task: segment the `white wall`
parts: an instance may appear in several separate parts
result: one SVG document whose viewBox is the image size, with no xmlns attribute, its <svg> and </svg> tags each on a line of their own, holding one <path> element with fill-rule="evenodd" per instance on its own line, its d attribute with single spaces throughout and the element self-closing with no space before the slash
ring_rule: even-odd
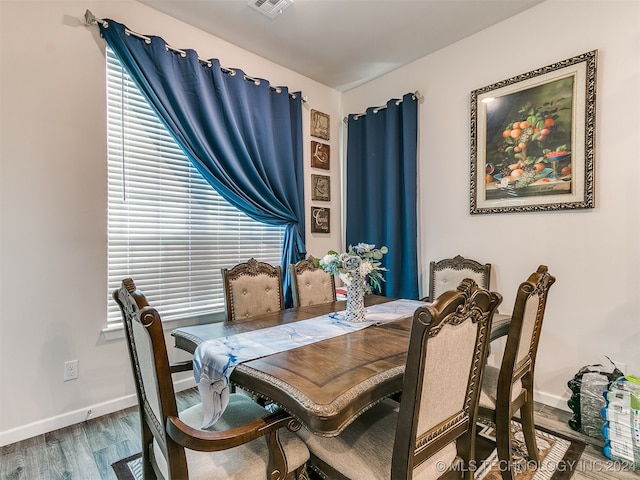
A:
<svg viewBox="0 0 640 480">
<path fill-rule="evenodd" d="M 343 113 L 355 113 L 418 89 L 425 98 L 419 109 L 420 224 L 423 292 L 428 288 L 427 261 L 460 254 L 492 264 L 492 287 L 504 294 L 502 313 L 512 309 L 517 286 L 542 263 L 558 278 L 550 293 L 536 370 L 536 399 L 565 409 L 569 392 L 566 383 L 582 365 L 606 361 L 603 354 L 627 364 L 627 373 L 640 373 L 640 287 L 639 208 L 640 162 L 638 158 L 640 127 L 637 113 L 640 106 L 640 1 L 575 1 L 547 0 L 538 6 L 343 95 Z M 541 213 L 469 215 L 470 91 L 594 49 L 598 49 L 596 144 L 596 209 Z"/>
<path fill-rule="evenodd" d="M 331 115 L 332 183 L 331 236 L 306 233 L 308 251 L 316 256 L 339 246 L 339 160 L 342 117 L 417 89 L 425 98 L 420 107 L 420 209 L 422 258 L 426 261 L 459 253 L 494 264 L 492 286 L 505 295 L 502 311 L 511 309 L 517 285 L 542 262 L 559 278 L 550 296 L 537 369 L 537 398 L 562 407 L 569 393 L 565 382 L 584 364 L 602 361 L 603 353 L 628 364 L 630 372 L 640 373 L 639 277 L 638 206 L 640 124 L 636 114 L 640 101 L 640 6 L 637 1 L 550 1 L 344 95 L 132 1 L 0 0 L 0 446 L 85 419 L 88 408 L 98 415 L 134 404 L 134 389 L 124 340 L 106 341 L 100 332 L 106 322 L 106 152 L 104 44 L 95 27 L 87 28 L 80 22 L 86 8 L 99 17 L 111 17 L 139 32 L 160 35 L 173 46 L 194 48 L 203 57 L 220 57 L 222 64 L 303 92 L 310 99 L 306 106 Z M 472 216 L 468 214 L 469 128 L 469 94 L 472 90 L 593 49 L 599 49 L 597 116 L 596 208 L 588 211 Z M 63 361 L 79 359 L 79 380 L 62 382 Z M 304 115 L 305 161 L 309 179 L 309 116 Z M 311 203 L 307 192 L 307 214 Z"/>
<path fill-rule="evenodd" d="M 0 446 L 86 419 L 89 408 L 95 416 L 135 404 L 134 388 L 124 339 L 107 342 L 101 332 L 106 322 L 107 209 L 105 79 L 104 41 L 100 38 L 97 27 L 85 27 L 81 21 L 87 8 L 98 17 L 115 19 L 140 33 L 159 35 L 173 46 L 194 48 L 202 58 L 219 58 L 223 66 L 240 68 L 248 74 L 268 79 L 274 85 L 288 85 L 291 91 L 301 90 L 309 99 L 304 117 L 306 180 L 310 181 L 309 109 L 315 109 L 331 115 L 332 178 L 332 235 L 311 234 L 307 223 L 307 251 L 318 256 L 332 248 L 339 248 L 339 175 L 340 93 L 177 21 L 132 0 L 105 1 L 0 0 L 0 352 Z M 79 380 L 63 382 L 63 361 L 79 359 Z M 308 191 L 306 213 L 308 222 L 310 198 Z"/>
</svg>

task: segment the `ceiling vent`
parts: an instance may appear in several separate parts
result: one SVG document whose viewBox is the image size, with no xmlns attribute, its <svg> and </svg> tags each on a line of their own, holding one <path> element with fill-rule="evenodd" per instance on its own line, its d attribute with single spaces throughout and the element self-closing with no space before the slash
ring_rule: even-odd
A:
<svg viewBox="0 0 640 480">
<path fill-rule="evenodd" d="M 248 5 L 266 16 L 272 19 L 276 18 L 280 14 L 289 6 L 293 3 L 293 0 L 251 0 Z"/>
</svg>

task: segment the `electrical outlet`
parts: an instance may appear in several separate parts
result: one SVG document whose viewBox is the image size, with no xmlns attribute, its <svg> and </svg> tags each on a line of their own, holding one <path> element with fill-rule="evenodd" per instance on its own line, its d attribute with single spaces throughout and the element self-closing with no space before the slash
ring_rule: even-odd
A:
<svg viewBox="0 0 640 480">
<path fill-rule="evenodd" d="M 626 373 L 627 369 L 627 367 L 626 363 L 619 361 L 616 360 L 612 360 L 612 361 L 618 369 L 624 373 Z"/>
<path fill-rule="evenodd" d="M 72 360 L 64 362 L 64 373 L 63 380 L 66 381 L 73 380 L 78 378 L 78 360 Z"/>
</svg>

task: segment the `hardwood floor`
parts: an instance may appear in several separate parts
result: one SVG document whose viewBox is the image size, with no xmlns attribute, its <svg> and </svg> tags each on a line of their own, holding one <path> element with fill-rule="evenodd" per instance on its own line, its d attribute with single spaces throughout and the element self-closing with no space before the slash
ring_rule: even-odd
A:
<svg viewBox="0 0 640 480">
<path fill-rule="evenodd" d="M 2 447 L 0 451 L 0 480 L 116 480 L 111 464 L 120 459 L 140 451 L 140 429 L 138 409 L 136 406 L 22 441 L 17 443 Z M 178 408 L 182 410 L 200 401 L 197 389 L 193 388 L 177 394 Z"/>
<path fill-rule="evenodd" d="M 139 434 L 139 419 L 137 407 L 130 408 L 3 447 L 0 452 L 0 480 L 116 480 L 111 464 L 117 460 L 140 451 Z M 567 422 L 571 415 L 567 412 L 539 404 L 536 410 L 536 423 L 541 426 L 585 442 L 587 447 L 571 480 L 640 480 L 640 473 L 618 468 L 602 455 L 602 442 L 574 431 L 568 427 Z M 194 388 L 178 393 L 177 397 L 180 410 L 199 402 L 198 391 Z"/>
</svg>

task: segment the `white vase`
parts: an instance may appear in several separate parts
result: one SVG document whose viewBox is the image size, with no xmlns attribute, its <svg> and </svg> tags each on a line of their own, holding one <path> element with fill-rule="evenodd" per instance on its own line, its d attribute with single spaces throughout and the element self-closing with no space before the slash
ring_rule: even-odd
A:
<svg viewBox="0 0 640 480">
<path fill-rule="evenodd" d="M 355 277 L 347 287 L 347 294 L 345 318 L 350 322 L 361 322 L 365 321 L 364 303 L 365 287 L 364 277 L 356 273 Z"/>
</svg>

